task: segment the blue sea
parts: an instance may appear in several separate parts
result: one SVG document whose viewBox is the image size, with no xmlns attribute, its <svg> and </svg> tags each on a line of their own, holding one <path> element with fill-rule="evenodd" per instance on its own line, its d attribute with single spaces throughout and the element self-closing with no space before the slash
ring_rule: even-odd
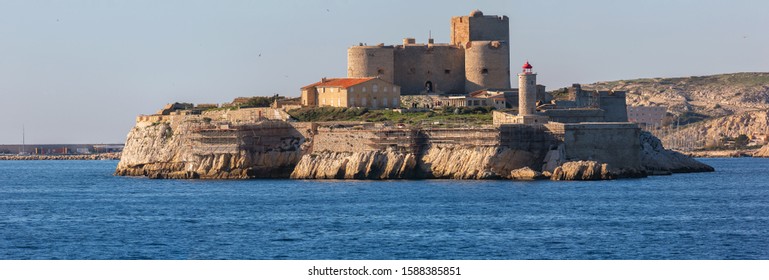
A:
<svg viewBox="0 0 769 280">
<path fill-rule="evenodd" d="M 0 161 L 0 259 L 379 259 L 769 259 L 769 159 L 738 158 L 734 159 L 701 159 L 716 168 L 716 172 L 594 182 L 534 182 L 425 180 L 413 181 L 344 181 L 248 180 L 230 181 L 162 180 L 112 176 L 118 161 Z"/>
</svg>

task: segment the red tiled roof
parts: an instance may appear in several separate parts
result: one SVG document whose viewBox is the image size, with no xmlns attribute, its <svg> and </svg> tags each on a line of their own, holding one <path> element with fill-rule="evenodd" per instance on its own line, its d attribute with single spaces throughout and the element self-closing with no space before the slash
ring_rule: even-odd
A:
<svg viewBox="0 0 769 280">
<path fill-rule="evenodd" d="M 476 98 L 493 98 L 491 99 L 497 98 L 501 96 L 504 98 L 504 94 L 502 93 L 490 93 L 489 91 L 485 90 L 479 90 L 469 94 L 469 96 Z"/>
<path fill-rule="evenodd" d="M 355 85 L 375 79 L 375 77 L 368 77 L 366 78 L 336 78 L 326 79 L 323 81 L 318 82 L 302 87 L 304 89 L 314 87 L 335 87 L 348 88 Z"/>
</svg>

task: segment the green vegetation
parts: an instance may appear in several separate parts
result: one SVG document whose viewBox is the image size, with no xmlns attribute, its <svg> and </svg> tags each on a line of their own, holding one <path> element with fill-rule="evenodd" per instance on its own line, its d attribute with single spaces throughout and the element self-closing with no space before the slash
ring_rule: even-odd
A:
<svg viewBox="0 0 769 280">
<path fill-rule="evenodd" d="M 364 108 L 347 108 L 325 107 L 320 107 L 316 108 L 306 108 L 291 110 L 287 112 L 294 118 L 300 121 L 353 121 L 376 122 L 387 122 L 409 124 L 416 125 L 425 123 L 428 124 L 454 124 L 483 125 L 492 123 L 491 107 L 448 107 L 425 112 L 408 112 L 400 113 L 390 110 L 372 110 Z"/>
<path fill-rule="evenodd" d="M 274 96 L 269 97 L 257 96 L 248 98 L 246 101 L 238 105 L 242 108 L 251 107 L 270 107 L 275 100 L 285 99 L 285 97 L 284 97 L 276 95 Z"/>
</svg>

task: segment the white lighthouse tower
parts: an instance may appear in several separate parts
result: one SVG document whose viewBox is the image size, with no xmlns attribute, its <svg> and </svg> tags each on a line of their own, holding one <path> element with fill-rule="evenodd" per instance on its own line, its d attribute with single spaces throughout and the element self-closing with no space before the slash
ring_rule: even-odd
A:
<svg viewBox="0 0 769 280">
<path fill-rule="evenodd" d="M 540 115 L 536 113 L 536 99 L 537 91 L 536 76 L 537 74 L 532 71 L 533 67 L 527 60 L 526 62 L 522 67 L 523 71 L 518 74 L 519 88 L 518 87 L 519 101 L 518 116 L 514 117 L 514 122 L 521 124 L 539 125 L 546 124 L 549 119 L 547 116 Z"/>
<path fill-rule="evenodd" d="M 519 115 L 524 116 L 529 115 L 533 115 L 536 110 L 536 94 L 537 90 L 536 83 L 536 75 L 538 74 L 532 72 L 532 65 L 527 61 L 522 67 L 523 71 L 518 74 L 519 100 Z"/>
</svg>

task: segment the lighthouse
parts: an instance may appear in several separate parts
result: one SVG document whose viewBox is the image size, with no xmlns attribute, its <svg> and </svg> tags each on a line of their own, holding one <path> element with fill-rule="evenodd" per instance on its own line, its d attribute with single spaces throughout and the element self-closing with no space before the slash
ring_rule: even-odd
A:
<svg viewBox="0 0 769 280">
<path fill-rule="evenodd" d="M 526 62 L 522 67 L 522 72 L 518 74 L 519 87 L 518 88 L 519 102 L 518 115 L 513 118 L 513 123 L 531 125 L 543 125 L 549 123 L 549 117 L 544 115 L 538 114 L 536 111 L 537 90 L 536 77 L 537 74 L 532 71 L 533 67 L 527 60 Z"/>
<path fill-rule="evenodd" d="M 518 115 L 522 116 L 533 115 L 536 110 L 536 91 L 537 93 L 536 78 L 537 74 L 532 72 L 532 65 L 527 61 L 522 67 L 523 71 L 518 74 L 519 102 L 519 111 Z"/>
</svg>

